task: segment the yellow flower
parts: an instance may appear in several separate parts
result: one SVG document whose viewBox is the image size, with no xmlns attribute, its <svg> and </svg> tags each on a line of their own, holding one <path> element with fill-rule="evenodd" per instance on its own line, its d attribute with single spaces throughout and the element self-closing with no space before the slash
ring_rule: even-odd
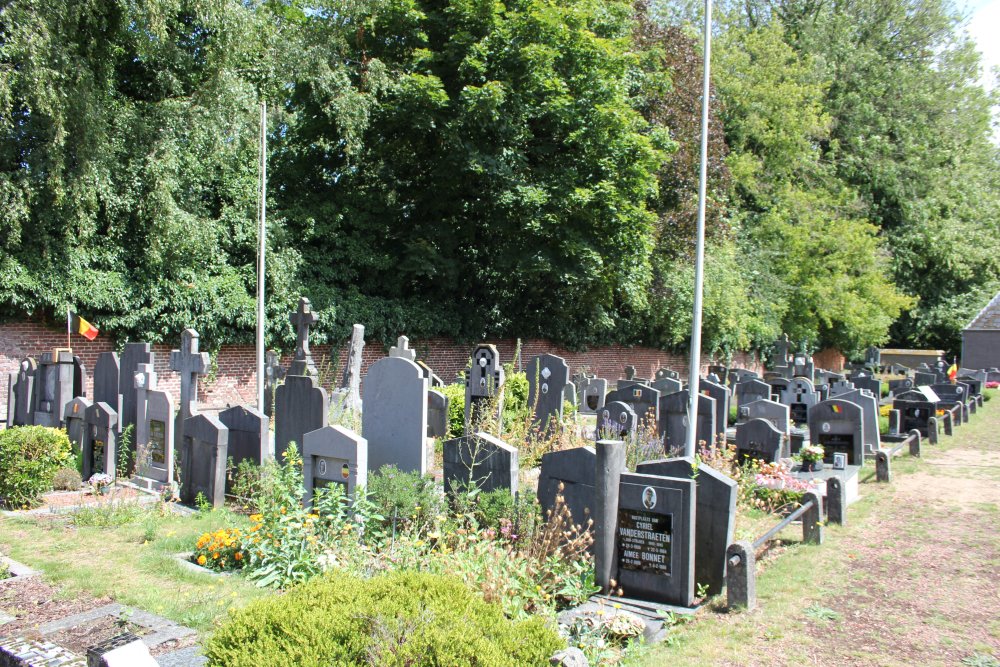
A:
<svg viewBox="0 0 1000 667">
<path fill-rule="evenodd" d="M 307 514 L 307 518 L 311 519 L 316 520 L 320 518 L 318 514 L 314 513 Z"/>
<path fill-rule="evenodd" d="M 202 566 L 206 565 L 207 560 L 205 556 L 206 555 L 199 555 L 197 559 L 197 563 Z"/>
<path fill-rule="evenodd" d="M 218 552 L 216 552 L 212 554 L 212 558 L 216 560 L 219 559 L 220 555 Z"/>
<path fill-rule="evenodd" d="M 263 516 L 260 514 L 254 514 L 249 517 L 251 521 L 256 522 L 260 522 L 263 520 Z"/>
<path fill-rule="evenodd" d="M 283 507 L 280 509 L 280 513 L 282 514 L 286 514 L 286 509 L 287 508 Z"/>
</svg>

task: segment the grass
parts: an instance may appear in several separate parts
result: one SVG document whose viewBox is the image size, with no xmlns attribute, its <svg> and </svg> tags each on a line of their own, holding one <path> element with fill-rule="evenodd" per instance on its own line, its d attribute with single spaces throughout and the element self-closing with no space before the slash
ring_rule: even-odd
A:
<svg viewBox="0 0 1000 667">
<path fill-rule="evenodd" d="M 190 551 L 200 533 L 239 523 L 242 519 L 224 511 L 184 516 L 153 509 L 115 507 L 103 510 L 80 512 L 66 519 L 7 517 L 0 519 L 0 545 L 12 558 L 42 571 L 46 580 L 62 587 L 61 594 L 70 597 L 82 593 L 97 597 L 110 596 L 120 603 L 150 611 L 199 630 L 206 630 L 235 603 L 243 604 L 265 592 L 239 577 L 219 578 L 187 570 L 174 559 L 175 554 Z"/>
</svg>

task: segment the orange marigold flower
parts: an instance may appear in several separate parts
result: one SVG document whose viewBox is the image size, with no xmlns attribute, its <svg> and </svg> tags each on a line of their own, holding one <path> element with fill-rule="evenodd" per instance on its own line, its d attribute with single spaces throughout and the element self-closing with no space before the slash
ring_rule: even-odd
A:
<svg viewBox="0 0 1000 667">
<path fill-rule="evenodd" d="M 204 566 L 205 565 L 207 561 L 206 557 L 203 554 L 198 556 L 197 561 L 198 565 Z"/>
<path fill-rule="evenodd" d="M 218 558 L 219 560 L 220 555 L 218 552 L 212 554 L 212 558 L 217 560 Z"/>
<path fill-rule="evenodd" d="M 241 552 L 237 552 L 234 554 L 234 558 L 237 562 L 238 561 L 242 560 L 243 557 Z"/>
</svg>

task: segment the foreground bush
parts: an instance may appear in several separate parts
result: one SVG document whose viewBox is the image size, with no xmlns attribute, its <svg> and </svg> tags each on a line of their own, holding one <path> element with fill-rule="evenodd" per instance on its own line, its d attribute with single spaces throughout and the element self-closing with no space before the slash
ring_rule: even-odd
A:
<svg viewBox="0 0 1000 667">
<path fill-rule="evenodd" d="M 238 611 L 211 637 L 205 650 L 210 667 L 253 667 L 276 664 L 291 667 L 327 667 L 357 665 L 401 666 L 438 665 L 475 665 L 479 667 L 547 665 L 549 656 L 564 645 L 559 636 L 539 619 L 517 622 L 506 619 L 499 608 L 487 603 L 457 580 L 422 573 L 400 572 L 364 580 L 338 572 L 291 589 L 287 594 L 261 599 Z"/>
<path fill-rule="evenodd" d="M 27 426 L 7 429 L 0 432 L 0 503 L 8 507 L 25 507 L 36 503 L 42 493 L 52 490 L 56 472 L 71 461 L 71 446 L 65 431 L 39 426 Z"/>
</svg>

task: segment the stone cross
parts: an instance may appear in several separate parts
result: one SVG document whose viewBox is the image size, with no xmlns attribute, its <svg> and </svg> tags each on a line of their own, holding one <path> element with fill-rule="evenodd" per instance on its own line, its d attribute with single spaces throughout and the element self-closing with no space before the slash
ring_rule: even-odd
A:
<svg viewBox="0 0 1000 667">
<path fill-rule="evenodd" d="M 409 342 L 407 336 L 400 336 L 397 340 L 397 345 L 391 348 L 389 352 L 389 357 L 404 358 L 414 362 L 416 358 L 416 354 L 414 350 L 409 349 Z"/>
<path fill-rule="evenodd" d="M 290 321 L 296 329 L 297 345 L 294 359 L 288 371 L 288 375 L 295 375 L 317 377 L 318 371 L 313 361 L 309 347 L 309 328 L 318 322 L 318 316 L 312 311 L 310 299 L 304 297 L 300 297 L 297 311 L 290 315 Z"/>
<path fill-rule="evenodd" d="M 199 335 L 196 330 L 190 328 L 183 331 L 182 335 L 181 350 L 171 350 L 169 368 L 180 374 L 180 403 L 175 430 L 175 442 L 184 442 L 184 423 L 186 419 L 198 413 L 197 407 L 198 385 L 198 376 L 206 373 L 209 366 L 209 354 L 204 352 L 199 352 Z"/>
</svg>

